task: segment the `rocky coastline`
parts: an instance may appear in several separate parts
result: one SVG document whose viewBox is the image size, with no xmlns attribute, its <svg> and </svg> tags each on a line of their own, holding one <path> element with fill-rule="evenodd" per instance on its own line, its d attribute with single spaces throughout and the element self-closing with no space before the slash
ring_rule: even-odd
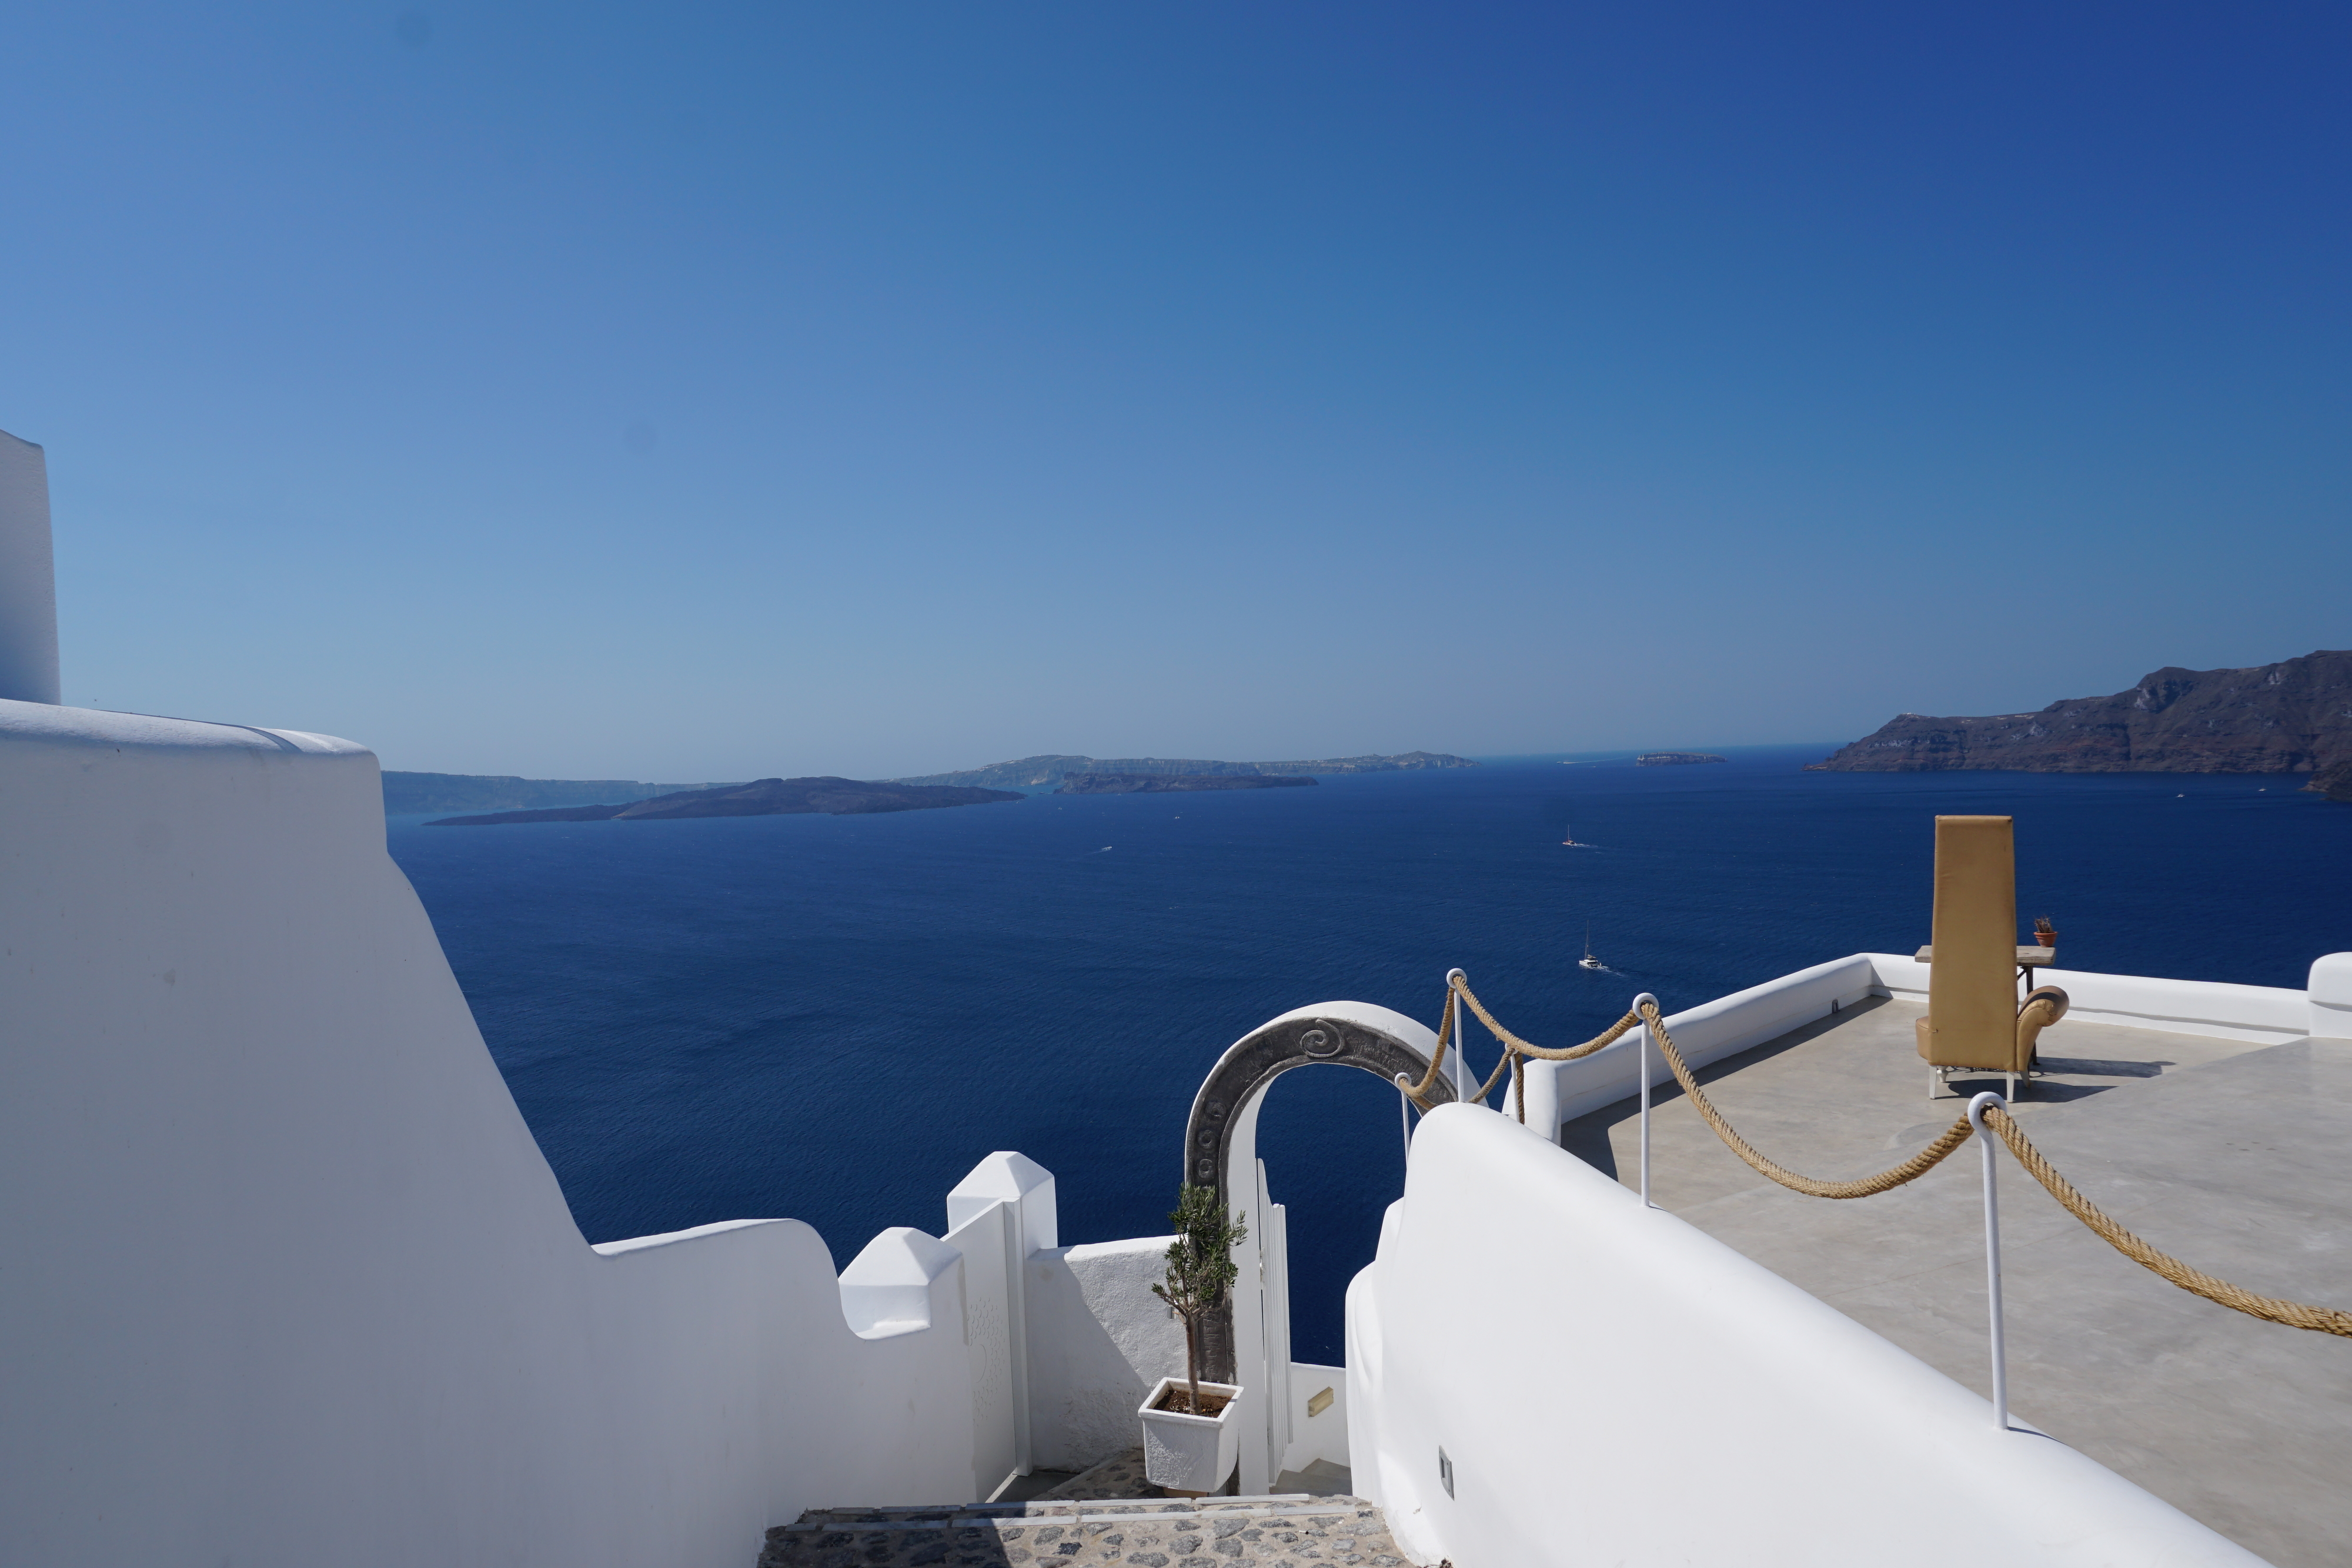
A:
<svg viewBox="0 0 2352 1568">
<path fill-rule="evenodd" d="M 2336 763 L 2319 770 L 2303 789 L 2320 793 L 2331 801 L 2352 804 L 2352 761 Z"/>
<path fill-rule="evenodd" d="M 2035 712 L 1973 717 L 1904 714 L 1810 768 L 1829 771 L 1915 771 L 1975 769 L 2088 772 L 2326 773 L 2352 762 L 2352 651 L 2321 651 L 2263 666 L 2202 671 L 2169 667 L 2153 672 L 2130 689 L 2105 696 L 2061 700 Z"/>
</svg>

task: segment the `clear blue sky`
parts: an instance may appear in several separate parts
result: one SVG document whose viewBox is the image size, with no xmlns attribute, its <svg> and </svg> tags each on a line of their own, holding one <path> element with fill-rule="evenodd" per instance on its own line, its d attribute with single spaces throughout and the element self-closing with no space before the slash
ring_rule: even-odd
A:
<svg viewBox="0 0 2352 1568">
<path fill-rule="evenodd" d="M 666 779 L 930 771 L 1044 750 L 1258 758 L 1430 747 L 1473 754 L 1852 738 L 1899 711 L 1996 713 L 2122 687 L 2152 666 L 2248 664 L 2352 642 L 2352 11 L 2343 6 L 1499 6 L 1335 5 L 339 5 L 16 7 L 0 56 L 0 425 L 49 449 L 68 702 L 341 733 L 404 768 Z"/>
</svg>

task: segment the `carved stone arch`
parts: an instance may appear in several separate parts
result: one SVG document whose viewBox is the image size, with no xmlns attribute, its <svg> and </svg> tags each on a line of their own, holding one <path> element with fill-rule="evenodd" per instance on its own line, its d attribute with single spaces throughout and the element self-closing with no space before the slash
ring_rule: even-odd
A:
<svg viewBox="0 0 2352 1568">
<path fill-rule="evenodd" d="M 1324 1064 L 1358 1068 L 1392 1084 L 1401 1071 L 1416 1083 L 1427 1075 L 1435 1036 L 1425 1026 L 1386 1009 L 1358 1003 L 1329 1003 L 1284 1015 L 1244 1036 L 1223 1053 L 1198 1092 L 1186 1126 L 1182 1182 L 1212 1187 L 1232 1207 L 1231 1131 L 1277 1076 L 1297 1068 Z M 1230 1307 L 1202 1326 L 1204 1376 L 1232 1382 L 1235 1368 Z M 1442 1072 L 1425 1096 L 1432 1106 L 1457 1099 L 1453 1082 Z"/>
</svg>

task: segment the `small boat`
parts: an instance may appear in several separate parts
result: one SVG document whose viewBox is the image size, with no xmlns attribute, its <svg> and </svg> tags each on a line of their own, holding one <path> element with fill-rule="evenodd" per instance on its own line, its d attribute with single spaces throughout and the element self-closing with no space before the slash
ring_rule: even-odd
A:
<svg viewBox="0 0 2352 1568">
<path fill-rule="evenodd" d="M 1564 847 L 1592 847 L 1587 844 L 1580 843 L 1573 839 L 1572 829 L 1564 826 L 1564 837 L 1561 842 Z"/>
<path fill-rule="evenodd" d="M 1592 954 L 1590 942 L 1591 933 L 1591 926 L 1589 922 L 1583 956 L 1579 962 L 1579 967 L 1597 971 L 1605 970 L 1606 965 Z"/>
</svg>

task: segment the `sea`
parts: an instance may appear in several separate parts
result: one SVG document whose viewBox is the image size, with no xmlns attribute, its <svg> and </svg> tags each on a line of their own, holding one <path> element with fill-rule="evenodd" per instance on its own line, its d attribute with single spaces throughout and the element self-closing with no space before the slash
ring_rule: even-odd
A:
<svg viewBox="0 0 2352 1568">
<path fill-rule="evenodd" d="M 1275 1014 L 1338 998 L 1376 1002 L 1434 1024 L 1451 967 L 1517 1032 L 1548 1045 L 1584 1040 L 1647 989 L 1670 1011 L 1856 950 L 1909 952 L 1928 939 L 1933 817 L 1941 812 L 2014 815 L 2021 922 L 2050 915 L 2068 967 L 2300 988 L 2314 956 L 2352 948 L 2352 812 L 2279 776 L 1806 773 L 1829 746 L 1735 750 L 1724 763 L 1641 768 L 1622 757 L 1493 758 L 1474 768 L 1326 777 L 1317 787 L 1201 794 L 1028 797 L 1015 803 L 886 814 L 428 828 L 419 816 L 389 821 L 388 845 L 428 910 L 478 1025 L 588 1239 L 597 1242 L 740 1218 L 796 1217 L 818 1229 L 843 1265 L 884 1227 L 944 1229 L 943 1195 L 985 1154 L 1014 1148 L 1055 1172 L 1064 1244 L 1165 1233 L 1192 1096 L 1223 1050 Z M 1345 1284 L 1373 1256 L 1382 1208 L 1401 1193 L 1404 1155 L 1395 1088 L 1357 1070 L 1295 1070 L 1270 1090 L 1258 1139 L 1274 1198 L 1288 1206 L 1295 1357 L 1339 1364 Z M 1474 1030 L 1472 1065 L 1490 1069 L 1497 1050 Z M 1588 935 L 1605 971 L 1579 968 Z"/>
</svg>

